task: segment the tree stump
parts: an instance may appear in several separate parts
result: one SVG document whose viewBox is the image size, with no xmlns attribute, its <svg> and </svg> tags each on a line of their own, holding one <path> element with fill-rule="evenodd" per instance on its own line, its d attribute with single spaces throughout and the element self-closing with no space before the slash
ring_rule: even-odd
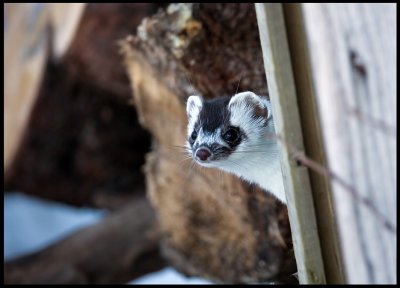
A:
<svg viewBox="0 0 400 288">
<path fill-rule="evenodd" d="M 185 144 L 187 119 L 185 109 L 185 101 L 190 94 L 199 93 L 206 98 L 213 98 L 245 90 L 251 90 L 267 96 L 265 77 L 254 8 L 252 4 L 175 4 L 143 21 L 136 36 L 130 36 L 121 44 L 133 89 L 133 101 L 138 111 L 140 123 L 149 130 L 153 138 L 153 150 L 146 158 L 146 180 L 148 195 L 157 212 L 164 235 L 163 242 L 163 252 L 173 265 L 186 274 L 205 277 L 218 282 L 241 283 L 254 283 L 282 278 L 290 282 L 290 275 L 296 271 L 286 207 L 261 190 L 219 170 L 200 169 L 184 160 L 189 156 L 179 147 Z"/>
</svg>

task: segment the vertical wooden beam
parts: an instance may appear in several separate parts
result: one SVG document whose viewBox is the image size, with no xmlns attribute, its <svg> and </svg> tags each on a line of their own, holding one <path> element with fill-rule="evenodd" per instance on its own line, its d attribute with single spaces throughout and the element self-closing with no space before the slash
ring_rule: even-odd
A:
<svg viewBox="0 0 400 288">
<path fill-rule="evenodd" d="M 308 171 L 305 167 L 299 167 L 291 156 L 288 147 L 295 147 L 297 151 L 304 151 L 304 144 L 300 121 L 296 92 L 285 26 L 282 4 L 266 4 L 256 3 L 256 10 L 265 67 L 276 128 L 280 141 L 281 160 L 285 181 L 285 186 L 294 247 L 298 270 L 299 281 L 303 284 L 310 284 L 315 283 L 322 284 L 326 283 L 314 207 Z"/>
<path fill-rule="evenodd" d="M 335 212 L 337 216 L 347 282 L 351 284 L 357 283 L 380 284 L 397 282 L 396 270 L 397 266 L 396 245 L 397 236 L 396 219 L 397 208 L 396 203 L 396 147 L 397 137 L 396 114 L 396 62 L 397 56 L 396 33 L 396 4 L 373 4 L 359 3 L 355 4 L 304 4 L 302 9 L 304 13 L 305 24 L 311 58 L 313 79 L 328 163 L 327 169 L 331 178 Z"/>
<path fill-rule="evenodd" d="M 286 29 L 297 95 L 298 104 L 306 155 L 311 159 L 324 167 L 326 166 L 325 152 L 324 152 L 319 118 L 315 96 L 313 79 L 311 71 L 311 67 L 310 58 L 304 24 L 304 17 L 302 11 L 302 4 L 296 3 L 283 4 Z M 315 208 L 316 217 L 326 278 L 327 284 L 339 284 L 345 282 L 338 235 L 330 183 L 329 178 L 317 171 L 310 169 L 309 173 Z"/>
</svg>

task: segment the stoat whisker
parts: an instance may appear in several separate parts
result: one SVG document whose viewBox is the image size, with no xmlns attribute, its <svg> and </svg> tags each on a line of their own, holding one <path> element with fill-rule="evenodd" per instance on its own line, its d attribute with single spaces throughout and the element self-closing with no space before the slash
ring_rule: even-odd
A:
<svg viewBox="0 0 400 288">
<path fill-rule="evenodd" d="M 185 158 L 180 161 L 180 165 L 181 164 L 186 161 L 191 160 L 192 160 L 192 159 L 191 155 L 190 157 Z"/>
<path fill-rule="evenodd" d="M 194 161 L 190 161 L 192 162 L 188 162 L 190 163 L 189 168 L 186 173 L 186 178 L 190 178 L 189 177 L 193 171 L 194 170 L 192 170 L 195 164 Z"/>
<path fill-rule="evenodd" d="M 192 152 L 190 148 L 186 147 L 179 147 L 175 146 L 177 147 L 173 147 L 178 153 L 186 156 L 189 154 L 187 153 L 191 154 Z"/>
<path fill-rule="evenodd" d="M 238 153 L 265 153 L 265 151 L 261 150 L 245 150 L 241 151 L 238 151 L 232 152 L 236 154 L 236 153 L 240 154 Z"/>
<path fill-rule="evenodd" d="M 184 74 L 193 92 L 194 93 L 198 93 L 198 92 L 194 87 L 191 82 L 189 78 L 186 74 Z"/>
<path fill-rule="evenodd" d="M 230 163 L 233 164 L 238 168 L 242 168 L 244 166 L 240 164 L 242 163 L 235 161 L 237 160 L 229 159 Z"/>
<path fill-rule="evenodd" d="M 172 147 L 176 148 L 187 149 L 190 147 L 184 146 L 172 145 Z"/>
<path fill-rule="evenodd" d="M 242 165 L 241 164 L 236 162 L 237 161 L 232 161 L 236 166 L 237 168 L 241 168 L 244 166 Z"/>
<path fill-rule="evenodd" d="M 246 149 L 249 148 L 264 148 L 265 149 L 267 145 L 264 144 L 260 145 L 248 145 L 247 144 Z"/>
<path fill-rule="evenodd" d="M 266 97 L 262 97 L 248 91 L 238 93 L 242 77 L 241 75 L 235 93 L 232 97 L 222 97 L 206 101 L 198 96 L 192 96 L 188 98 L 186 109 L 189 119 L 185 151 L 190 155 L 201 168 L 213 167 L 234 174 L 251 183 L 255 183 L 261 186 L 265 191 L 269 191 L 281 201 L 286 203 L 282 172 L 280 168 L 280 160 L 276 134 L 270 102 Z"/>
<path fill-rule="evenodd" d="M 239 87 L 243 74 L 241 74 L 239 80 L 237 87 L 237 88 L 234 95 L 236 95 L 238 91 Z"/>
<path fill-rule="evenodd" d="M 187 156 L 188 155 L 188 151 L 186 150 L 180 150 L 182 151 L 177 151 L 177 153 L 178 153 L 182 156 Z"/>
<path fill-rule="evenodd" d="M 184 147 L 181 148 L 175 147 L 173 148 L 177 150 L 176 151 L 180 152 L 184 152 L 191 151 L 187 149 L 189 148 L 182 148 Z"/>
</svg>

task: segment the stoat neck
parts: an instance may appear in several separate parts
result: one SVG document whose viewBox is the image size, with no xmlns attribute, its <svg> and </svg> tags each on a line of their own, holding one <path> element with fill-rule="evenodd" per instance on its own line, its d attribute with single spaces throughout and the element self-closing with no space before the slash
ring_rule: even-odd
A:
<svg viewBox="0 0 400 288">
<path fill-rule="evenodd" d="M 255 183 L 265 190 L 270 192 L 278 198 L 281 202 L 286 203 L 286 197 L 283 183 L 283 179 L 278 148 L 276 144 L 267 143 L 264 148 L 260 150 L 263 152 L 253 153 L 246 153 L 246 159 L 239 162 L 238 165 L 222 167 L 223 169 L 235 174 L 240 177 L 252 183 Z"/>
</svg>

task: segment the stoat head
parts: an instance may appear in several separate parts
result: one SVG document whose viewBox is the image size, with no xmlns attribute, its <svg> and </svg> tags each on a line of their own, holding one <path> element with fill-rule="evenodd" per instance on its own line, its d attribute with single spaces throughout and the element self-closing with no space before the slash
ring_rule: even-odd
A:
<svg viewBox="0 0 400 288">
<path fill-rule="evenodd" d="M 243 92 L 230 97 L 223 97 L 208 101 L 204 101 L 200 96 L 189 96 L 186 109 L 188 117 L 187 142 L 187 149 L 197 163 L 203 166 L 210 167 L 223 167 L 229 165 L 234 165 L 244 158 L 249 156 L 251 151 L 256 151 L 262 149 L 261 146 L 268 142 L 268 138 L 274 131 L 270 103 L 266 98 L 258 96 L 252 92 Z"/>
</svg>

